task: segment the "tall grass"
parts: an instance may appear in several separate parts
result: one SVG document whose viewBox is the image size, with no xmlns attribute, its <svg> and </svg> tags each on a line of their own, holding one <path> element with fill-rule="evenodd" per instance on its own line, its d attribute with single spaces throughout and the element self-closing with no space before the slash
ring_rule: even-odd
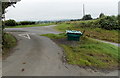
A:
<svg viewBox="0 0 120 78">
<path fill-rule="evenodd" d="M 3 42 L 3 53 L 2 51 L 3 56 L 5 56 L 9 54 L 10 53 L 10 49 L 14 47 L 15 45 L 16 47 L 17 42 L 16 38 L 12 35 L 7 33 L 4 33 Z"/>
<path fill-rule="evenodd" d="M 111 42 L 120 43 L 118 36 L 119 36 L 119 31 L 115 30 L 107 30 L 100 28 L 96 27 L 92 28 L 94 27 L 85 27 L 77 26 L 76 24 L 80 22 L 79 21 L 75 22 L 71 22 L 69 23 L 57 24 L 59 25 L 54 28 L 60 31 L 65 32 L 65 30 L 69 30 L 67 29 L 73 30 L 77 30 L 83 32 L 85 29 L 85 34 L 84 35 L 89 37 L 98 39 L 103 40 L 110 41 Z M 85 22 L 87 21 L 83 21 L 81 22 Z"/>
</svg>

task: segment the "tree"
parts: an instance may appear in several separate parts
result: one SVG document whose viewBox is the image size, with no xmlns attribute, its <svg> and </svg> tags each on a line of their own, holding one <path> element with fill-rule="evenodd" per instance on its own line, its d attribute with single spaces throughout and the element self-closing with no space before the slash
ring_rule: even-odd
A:
<svg viewBox="0 0 120 78">
<path fill-rule="evenodd" d="M 22 21 L 18 23 L 21 25 L 31 25 L 36 23 L 33 21 Z"/>
<path fill-rule="evenodd" d="M 2 14 L 6 13 L 5 12 L 5 9 L 12 5 L 18 3 L 16 2 L 2 2 Z"/>
<path fill-rule="evenodd" d="M 82 20 L 91 20 L 92 18 L 90 14 L 83 16 Z"/>
<path fill-rule="evenodd" d="M 118 17 L 118 23 L 120 27 L 120 15 L 118 15 L 117 19 Z"/>
<path fill-rule="evenodd" d="M 116 29 L 114 30 L 119 29 L 120 29 L 120 26 L 119 28 L 117 17 L 113 16 L 105 16 L 105 17 L 100 19 L 99 24 L 102 26 L 100 27 L 108 30 L 111 30 Z"/>
<path fill-rule="evenodd" d="M 5 26 L 16 26 L 16 24 L 17 24 L 15 20 L 9 19 L 11 20 L 8 20 L 4 21 Z"/>
<path fill-rule="evenodd" d="M 1 1 L 2 6 L 2 10 L 0 8 L 0 12 L 1 10 L 2 12 L 0 13 L 5 14 L 5 9 L 12 5 L 18 3 L 16 2 L 3 2 Z M 2 22 L 2 39 L 3 39 L 2 44 L 5 45 L 3 43 L 5 42 L 4 39 L 5 33 L 3 32 L 4 24 Z M 3 16 L 1 15 L 0 15 L 0 18 Z M 1 21 L 3 20 L 1 18 L 0 20 Z M 3 1 L 4 1 L 5 0 L 3 0 Z M 21 0 L 19 0 L 19 1 L 20 1 Z M 5 18 L 5 17 L 4 16 L 4 18 Z"/>
<path fill-rule="evenodd" d="M 101 13 L 99 16 L 99 18 L 101 18 L 105 16 L 104 13 Z"/>
</svg>

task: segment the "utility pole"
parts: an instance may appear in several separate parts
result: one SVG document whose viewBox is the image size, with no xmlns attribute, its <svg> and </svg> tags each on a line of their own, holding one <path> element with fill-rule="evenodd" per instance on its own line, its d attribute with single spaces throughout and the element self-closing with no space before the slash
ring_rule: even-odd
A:
<svg viewBox="0 0 120 78">
<path fill-rule="evenodd" d="M 83 16 L 85 16 L 85 5 L 83 3 Z"/>
<path fill-rule="evenodd" d="M 1 51 L 1 45 L 2 45 L 2 2 L 0 1 L 0 51 Z M 0 53 L 1 53 L 1 52 Z"/>
<path fill-rule="evenodd" d="M 0 57 L 2 57 L 2 2 L 0 0 Z M 2 59 L 0 59 L 0 70 L 2 67 Z M 2 75 L 2 73 L 1 75 L 2 71 L 1 69 L 0 72 L 0 78 Z"/>
<path fill-rule="evenodd" d="M 118 3 L 118 15 L 120 15 L 120 0 Z"/>
</svg>

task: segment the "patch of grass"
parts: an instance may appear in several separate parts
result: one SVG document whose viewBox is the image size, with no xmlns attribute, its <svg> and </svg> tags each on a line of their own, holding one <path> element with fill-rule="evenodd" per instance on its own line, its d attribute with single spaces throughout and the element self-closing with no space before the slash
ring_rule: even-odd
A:
<svg viewBox="0 0 120 78">
<path fill-rule="evenodd" d="M 12 26 L 8 26 L 5 28 L 23 28 L 28 27 L 32 27 L 45 26 L 54 25 L 54 23 L 47 23 L 45 24 L 41 24 L 29 25 L 24 25 Z"/>
<path fill-rule="evenodd" d="M 3 44 L 3 54 L 2 52 L 3 56 L 3 57 L 9 54 L 11 48 L 15 47 L 17 43 L 17 42 L 16 38 L 12 35 L 7 33 L 4 33 Z"/>
<path fill-rule="evenodd" d="M 59 35 L 60 34 L 57 35 L 54 34 L 53 36 L 53 33 L 51 37 L 51 34 L 46 34 L 48 35 L 43 35 L 46 36 L 56 41 L 58 41 L 57 44 L 58 44 L 62 47 L 64 48 L 65 56 L 66 54 L 66 59 L 69 64 L 77 65 L 85 67 L 87 67 L 85 66 L 94 68 L 103 69 L 112 69 L 117 68 L 118 64 L 119 61 L 120 63 L 120 56 L 118 56 L 118 50 L 119 48 L 113 45 L 105 43 L 99 42 L 91 38 L 87 37 L 81 37 L 81 40 L 78 42 L 75 43 L 78 45 L 73 45 L 72 46 L 71 41 L 68 41 L 66 42 L 70 44 L 68 44 L 64 43 L 63 40 L 64 39 L 61 39 L 63 41 L 60 42 L 60 37 L 61 38 L 64 38 L 65 36 L 63 37 L 63 35 Z M 60 36 L 58 38 L 58 35 Z M 64 40 L 65 41 L 67 39 Z"/>
<path fill-rule="evenodd" d="M 118 47 L 108 44 L 95 41 L 89 38 L 87 38 L 82 42 L 80 42 L 78 46 L 73 46 L 61 44 L 62 47 L 64 48 L 66 56 L 68 63 L 72 64 L 76 64 L 82 66 L 87 66 L 99 68 L 112 68 L 117 67 L 118 63 L 118 57 L 120 62 L 120 57 L 118 55 Z"/>
<path fill-rule="evenodd" d="M 40 36 L 45 36 L 50 38 L 53 39 L 57 39 L 66 38 L 66 34 L 64 33 L 60 33 L 62 34 L 44 34 Z"/>
<path fill-rule="evenodd" d="M 73 25 L 69 24 L 61 23 L 63 24 L 58 24 L 58 26 L 56 26 L 53 28 L 59 31 L 65 32 L 65 30 L 70 30 L 72 26 Z"/>
<path fill-rule="evenodd" d="M 57 24 L 59 25 L 54 28 L 60 31 L 65 32 L 65 30 L 77 30 L 83 32 L 85 29 L 85 34 L 83 34 L 89 37 L 98 39 L 103 40 L 110 41 L 111 42 L 120 43 L 118 36 L 119 35 L 119 31 L 115 30 L 107 30 L 99 28 L 92 28 L 86 27 L 88 28 L 84 27 L 86 28 L 82 27 L 77 27 L 74 25 L 75 24 L 71 22 L 71 24 L 67 24 L 65 23 L 61 24 Z"/>
</svg>

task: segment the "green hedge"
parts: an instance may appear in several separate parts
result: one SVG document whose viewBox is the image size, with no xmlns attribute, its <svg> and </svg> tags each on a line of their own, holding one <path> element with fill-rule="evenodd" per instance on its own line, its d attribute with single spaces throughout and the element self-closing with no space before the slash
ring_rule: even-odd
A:
<svg viewBox="0 0 120 78">
<path fill-rule="evenodd" d="M 17 24 L 15 20 L 9 19 L 11 20 L 7 20 L 4 22 L 5 26 L 16 26 Z"/>
<path fill-rule="evenodd" d="M 106 16 L 93 20 L 82 21 L 71 23 L 75 26 L 73 27 L 78 27 L 79 28 L 80 27 L 85 28 L 89 27 L 90 28 L 96 28 L 94 27 L 98 28 L 101 28 L 109 30 L 120 30 L 120 16 Z"/>
<path fill-rule="evenodd" d="M 7 20 L 3 22 L 5 26 L 11 26 L 24 25 L 32 25 L 36 23 L 37 22 L 31 21 L 24 21 L 16 22 L 15 20 L 9 19 L 11 20 Z"/>
</svg>

